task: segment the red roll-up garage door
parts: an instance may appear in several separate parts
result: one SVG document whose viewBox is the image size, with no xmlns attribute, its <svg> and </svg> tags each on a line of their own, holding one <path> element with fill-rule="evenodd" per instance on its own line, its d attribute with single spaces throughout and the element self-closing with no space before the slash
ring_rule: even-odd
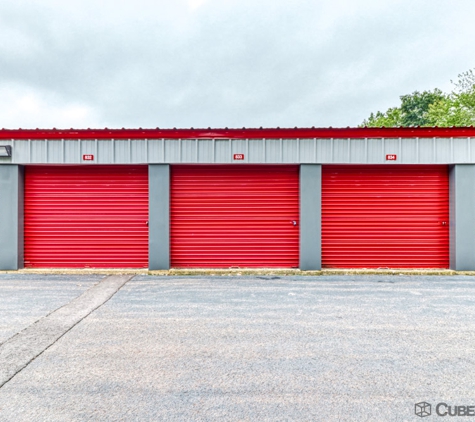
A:
<svg viewBox="0 0 475 422">
<path fill-rule="evenodd" d="M 27 166 L 25 176 L 25 267 L 54 268 L 56 267 L 137 268 L 148 266 L 148 175 L 147 166 Z"/>
<path fill-rule="evenodd" d="M 375 166 L 329 166 L 323 166 L 322 191 L 322 263 L 324 267 L 345 268 L 449 268 L 449 219 L 448 170 L 447 166 L 411 166 L 407 165 Z"/>
<path fill-rule="evenodd" d="M 171 173 L 171 263 L 173 267 L 225 268 L 230 267 L 297 267 L 299 260 L 299 175 L 298 166 L 219 165 L 211 166 L 172 166 Z"/>
</svg>

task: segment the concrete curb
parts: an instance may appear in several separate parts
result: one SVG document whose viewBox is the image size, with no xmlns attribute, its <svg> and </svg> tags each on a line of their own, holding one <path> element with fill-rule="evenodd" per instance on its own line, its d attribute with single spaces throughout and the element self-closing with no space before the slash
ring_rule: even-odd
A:
<svg viewBox="0 0 475 422">
<path fill-rule="evenodd" d="M 263 268 L 257 269 L 248 268 L 236 269 L 177 269 L 150 271 L 146 269 L 96 269 L 92 268 L 74 269 L 58 269 L 23 269 L 16 271 L 0 271 L 0 274 L 38 274 L 47 275 L 51 274 L 72 275 L 87 275 L 91 274 L 114 275 L 142 275 L 165 276 L 249 276 L 261 275 L 300 276 L 361 275 L 400 275 L 447 276 L 463 275 L 468 276 L 475 276 L 475 271 L 457 271 L 446 269 L 324 269 L 320 271 L 304 271 L 296 269 Z"/>
</svg>

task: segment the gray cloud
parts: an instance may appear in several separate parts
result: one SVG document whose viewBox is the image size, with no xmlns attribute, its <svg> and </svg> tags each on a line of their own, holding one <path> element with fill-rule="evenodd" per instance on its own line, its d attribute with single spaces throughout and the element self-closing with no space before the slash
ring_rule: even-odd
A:
<svg viewBox="0 0 475 422">
<path fill-rule="evenodd" d="M 236 0 L 144 1 L 70 1 L 16 2 L 5 0 L 0 6 L 0 89 L 8 89 L 10 104 L 4 103 L 3 109 L 17 107 L 15 93 L 31 92 L 41 103 L 36 113 L 49 113 L 48 121 L 59 127 L 101 125 L 111 127 L 145 127 L 339 126 L 358 125 L 370 112 L 397 104 L 399 95 L 422 89 L 449 88 L 449 79 L 475 65 L 469 54 L 475 30 L 469 19 L 475 13 L 475 4 L 467 1 L 396 1 L 392 2 L 335 0 L 298 0 L 290 2 Z M 8 127 L 37 125 L 42 116 L 20 112 L 8 114 L 2 125 Z M 81 120 L 74 119 L 74 110 L 66 114 L 59 111 L 78 104 L 90 110 Z"/>
</svg>

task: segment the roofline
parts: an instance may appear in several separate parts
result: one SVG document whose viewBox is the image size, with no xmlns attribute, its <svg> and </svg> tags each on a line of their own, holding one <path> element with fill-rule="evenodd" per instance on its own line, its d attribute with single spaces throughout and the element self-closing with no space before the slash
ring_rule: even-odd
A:
<svg viewBox="0 0 475 422">
<path fill-rule="evenodd" d="M 349 138 L 426 138 L 475 137 L 475 127 L 402 127 L 392 128 L 388 127 L 376 128 L 330 128 L 246 128 L 196 129 L 192 128 L 186 129 L 162 129 L 158 128 L 152 129 L 133 128 L 125 129 L 54 129 L 0 129 L 0 139 L 131 139 L 261 139 Z"/>
</svg>

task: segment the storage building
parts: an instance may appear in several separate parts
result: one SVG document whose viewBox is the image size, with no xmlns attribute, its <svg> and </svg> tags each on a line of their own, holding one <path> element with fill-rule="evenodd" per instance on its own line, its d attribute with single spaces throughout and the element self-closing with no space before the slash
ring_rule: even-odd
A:
<svg viewBox="0 0 475 422">
<path fill-rule="evenodd" d="M 323 268 L 451 268 L 457 270 L 475 270 L 475 128 L 381 128 L 209 129 L 157 129 L 47 130 L 0 130 L 0 269 L 40 268 L 147 268 L 151 270 L 175 268 L 226 268 L 271 267 L 316 270 Z"/>
</svg>

